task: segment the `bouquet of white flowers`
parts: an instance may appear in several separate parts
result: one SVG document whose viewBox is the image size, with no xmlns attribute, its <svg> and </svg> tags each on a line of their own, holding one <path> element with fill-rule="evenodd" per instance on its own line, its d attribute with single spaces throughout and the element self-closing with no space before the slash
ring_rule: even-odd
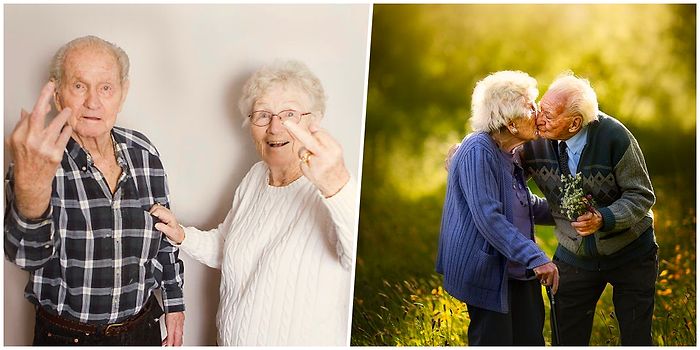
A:
<svg viewBox="0 0 700 350">
<path fill-rule="evenodd" d="M 581 184 L 582 180 L 581 173 L 578 173 L 574 176 L 561 174 L 562 188 L 561 211 L 569 220 L 574 221 L 578 217 L 588 211 L 595 213 L 594 205 L 596 205 L 591 194 L 584 194 L 583 189 Z"/>
</svg>

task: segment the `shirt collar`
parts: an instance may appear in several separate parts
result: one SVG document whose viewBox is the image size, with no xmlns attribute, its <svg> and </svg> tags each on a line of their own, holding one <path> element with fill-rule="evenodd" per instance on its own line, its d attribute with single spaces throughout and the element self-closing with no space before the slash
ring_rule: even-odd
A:
<svg viewBox="0 0 700 350">
<path fill-rule="evenodd" d="M 66 149 L 70 157 L 74 160 L 76 164 L 81 170 L 85 171 L 94 164 L 92 158 L 85 149 L 83 149 L 77 141 L 71 137 L 66 145 Z M 118 163 L 120 167 L 125 168 L 127 164 L 126 160 L 124 158 L 124 154 L 127 150 L 128 144 L 112 131 L 110 131 L 110 137 L 112 138 Z"/>
<path fill-rule="evenodd" d="M 588 126 L 585 126 L 582 130 L 575 135 L 569 139 L 561 142 L 565 142 L 568 148 L 572 154 L 581 154 L 582 151 L 587 141 Z"/>
</svg>

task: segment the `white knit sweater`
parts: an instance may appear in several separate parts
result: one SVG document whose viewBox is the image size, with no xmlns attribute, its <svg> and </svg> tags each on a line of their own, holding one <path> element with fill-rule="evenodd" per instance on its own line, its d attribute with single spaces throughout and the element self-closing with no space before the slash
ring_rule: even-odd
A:
<svg viewBox="0 0 700 350">
<path fill-rule="evenodd" d="M 355 222 L 356 216 L 355 184 L 352 179 L 335 195 L 327 199 L 303 176 L 285 187 L 273 187 L 268 184 L 269 170 L 264 162 L 258 162 L 251 169 L 236 190 L 232 206 L 224 222 L 215 229 L 203 232 L 193 227 L 185 227 L 185 239 L 180 246 L 182 250 L 206 265 L 221 269 L 220 302 L 217 315 L 218 345 L 349 345 L 347 340 L 352 264 L 355 256 L 356 238 Z"/>
</svg>

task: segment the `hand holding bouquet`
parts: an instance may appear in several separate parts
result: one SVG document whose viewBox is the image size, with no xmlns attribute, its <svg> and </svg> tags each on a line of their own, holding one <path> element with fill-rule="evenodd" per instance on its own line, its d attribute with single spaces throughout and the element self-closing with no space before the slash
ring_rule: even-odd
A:
<svg viewBox="0 0 700 350">
<path fill-rule="evenodd" d="M 561 175 L 562 187 L 561 210 L 562 212 L 569 220 L 574 221 L 580 216 L 587 212 L 596 213 L 594 200 L 591 194 L 584 194 L 582 184 L 582 178 L 580 172 L 575 175 Z"/>
</svg>

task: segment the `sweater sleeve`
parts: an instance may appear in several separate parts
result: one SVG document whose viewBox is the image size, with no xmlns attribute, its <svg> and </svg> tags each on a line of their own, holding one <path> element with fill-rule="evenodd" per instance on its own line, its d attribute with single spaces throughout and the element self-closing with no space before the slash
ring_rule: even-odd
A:
<svg viewBox="0 0 700 350">
<path fill-rule="evenodd" d="M 620 160 L 614 167 L 615 179 L 622 193 L 621 197 L 606 207 L 597 208 L 603 217 L 603 226 L 600 230 L 604 232 L 613 231 L 629 228 L 642 219 L 648 212 L 655 202 L 655 197 L 642 152 L 635 138 L 628 131 L 628 136 L 630 139 L 630 144 Z"/>
<path fill-rule="evenodd" d="M 530 269 L 540 266 L 550 261 L 544 252 L 533 242 L 518 232 L 516 227 L 508 221 L 502 210 L 503 204 L 500 200 L 500 187 L 497 181 L 499 163 L 495 156 L 482 148 L 471 148 L 464 158 L 463 164 L 459 170 L 459 184 L 479 232 L 494 248 L 509 260 L 519 263 Z"/>
<path fill-rule="evenodd" d="M 238 208 L 241 202 L 244 189 L 249 185 L 251 175 L 258 167 L 254 167 L 244 178 L 236 190 L 231 208 L 228 213 L 224 221 L 215 228 L 210 230 L 200 230 L 195 227 L 182 227 L 185 233 L 185 237 L 179 247 L 185 252 L 196 260 L 210 267 L 220 269 L 223 259 L 223 251 L 226 238 L 229 233 Z"/>
<path fill-rule="evenodd" d="M 223 248 L 225 241 L 225 236 L 223 232 L 225 229 L 225 223 L 221 223 L 217 228 L 211 230 L 205 231 L 200 230 L 194 227 L 183 227 L 185 234 L 185 238 L 181 244 L 180 249 L 185 252 L 196 260 L 210 267 L 220 269 L 223 257 Z M 230 210 L 227 219 L 232 214 Z"/>
<path fill-rule="evenodd" d="M 555 225 L 554 219 L 549 208 L 549 205 L 546 199 L 538 196 L 530 192 L 531 201 L 533 209 L 533 215 L 535 224 L 540 225 Z"/>
<path fill-rule="evenodd" d="M 356 233 L 355 224 L 357 216 L 356 211 L 357 186 L 353 178 L 350 179 L 339 192 L 332 196 L 323 200 L 330 213 L 336 235 L 337 235 L 336 250 L 342 266 L 346 269 L 351 269 L 356 247 Z"/>
</svg>

